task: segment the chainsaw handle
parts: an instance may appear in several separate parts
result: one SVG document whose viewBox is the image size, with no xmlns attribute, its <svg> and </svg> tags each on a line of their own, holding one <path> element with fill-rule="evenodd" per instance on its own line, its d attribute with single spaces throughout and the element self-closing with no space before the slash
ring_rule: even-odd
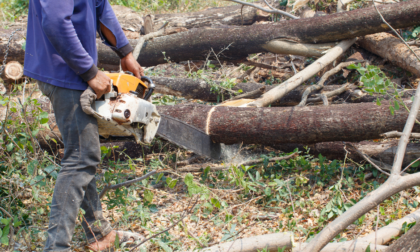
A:
<svg viewBox="0 0 420 252">
<path fill-rule="evenodd" d="M 149 86 L 148 90 L 145 95 L 143 99 L 146 100 L 148 100 L 151 96 L 152 95 L 155 88 L 155 86 L 153 82 L 150 78 L 146 76 L 142 76 L 141 79 L 141 80 L 145 80 L 149 82 Z"/>
</svg>

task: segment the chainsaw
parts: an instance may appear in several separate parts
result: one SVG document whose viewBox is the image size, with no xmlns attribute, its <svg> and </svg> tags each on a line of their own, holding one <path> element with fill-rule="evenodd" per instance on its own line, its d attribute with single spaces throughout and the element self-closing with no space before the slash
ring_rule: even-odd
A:
<svg viewBox="0 0 420 252">
<path fill-rule="evenodd" d="M 134 138 L 138 144 L 150 144 L 156 135 L 157 135 L 183 148 L 189 149 L 200 155 L 216 159 L 220 157 L 221 148 L 220 144 L 212 142 L 209 135 L 191 125 L 185 123 L 169 116 L 160 115 L 157 110 L 156 106 L 151 102 L 151 97 L 153 93 L 155 86 L 153 82 L 149 77 L 143 76 L 139 79 L 129 72 L 122 72 L 118 73 L 106 73 L 111 80 L 111 91 L 100 98 L 95 100 L 96 96 L 93 90 L 89 88 L 82 94 L 81 99 L 82 108 L 88 114 L 92 115 L 97 118 L 98 124 L 99 135 L 106 139 L 114 138 Z"/>
</svg>

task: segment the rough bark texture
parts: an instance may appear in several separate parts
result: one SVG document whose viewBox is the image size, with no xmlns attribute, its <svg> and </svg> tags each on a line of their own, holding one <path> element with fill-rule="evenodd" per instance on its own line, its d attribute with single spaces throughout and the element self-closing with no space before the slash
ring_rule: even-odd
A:
<svg viewBox="0 0 420 252">
<path fill-rule="evenodd" d="M 259 21 L 268 21 L 270 15 L 260 10 L 247 6 L 242 7 L 241 5 L 235 5 L 231 6 L 215 8 L 210 8 L 202 11 L 187 13 L 163 14 L 155 14 L 154 25 L 155 29 L 157 29 L 163 25 L 167 21 L 169 22 L 169 26 L 174 27 L 183 27 L 188 29 L 222 25 L 249 25 Z M 242 10 L 242 16 L 241 13 L 241 8 Z"/>
<path fill-rule="evenodd" d="M 333 141 L 359 141 L 379 138 L 379 134 L 386 132 L 390 129 L 399 130 L 403 128 L 408 115 L 406 111 L 400 109 L 392 116 L 387 105 L 379 106 L 372 103 L 323 106 L 296 108 L 263 108 L 215 107 L 193 104 L 184 104 L 173 106 L 165 106 L 157 107 L 160 113 L 174 117 L 197 127 L 209 134 L 215 142 L 230 144 L 238 143 L 251 144 L 264 144 L 269 145 L 283 143 L 311 143 Z M 420 132 L 420 126 L 415 125 L 414 131 Z"/>
<path fill-rule="evenodd" d="M 26 33 L 26 23 L 18 23 L 7 28 L 9 29 L 0 28 L 0 57 L 1 61 L 3 61 L 6 51 L 9 38 L 13 31 L 20 28 L 22 30 L 15 33 L 10 44 L 9 55 L 8 53 L 7 62 L 12 61 L 17 61 L 23 64 L 25 53 L 22 47 L 25 41 Z"/>
<path fill-rule="evenodd" d="M 388 33 L 380 33 L 369 35 L 362 37 L 358 40 L 358 44 L 365 49 L 386 59 L 399 66 L 404 69 L 409 71 L 418 77 L 420 77 L 420 63 L 412 53 L 400 39 Z"/>
<path fill-rule="evenodd" d="M 325 142 L 307 145 L 294 143 L 288 144 L 274 145 L 273 147 L 285 152 L 290 152 L 297 148 L 301 151 L 305 151 L 306 146 L 310 148 L 310 154 L 317 156 L 320 154 L 331 160 L 335 159 L 342 160 L 345 158 L 346 152 L 344 149 L 345 143 L 336 141 L 338 142 Z M 377 160 L 387 164 L 392 165 L 393 160 L 395 155 L 398 143 L 398 140 L 390 140 L 392 141 L 380 142 L 363 141 L 358 143 L 353 143 L 354 146 L 364 153 Z M 414 160 L 420 157 L 420 144 L 414 143 L 410 143 L 407 147 L 406 153 L 403 165 L 406 166 Z M 356 161 L 362 161 L 365 160 L 356 153 L 351 152 L 348 157 Z"/>
</svg>

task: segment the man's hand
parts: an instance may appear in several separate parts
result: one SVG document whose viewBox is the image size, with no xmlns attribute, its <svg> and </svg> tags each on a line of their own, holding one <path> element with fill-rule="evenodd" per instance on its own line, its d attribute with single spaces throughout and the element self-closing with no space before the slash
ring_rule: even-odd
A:
<svg viewBox="0 0 420 252">
<path fill-rule="evenodd" d="M 143 69 L 134 57 L 132 53 L 130 53 L 121 59 L 121 66 L 123 71 L 129 71 L 133 73 L 136 77 L 140 79 L 142 75 L 143 77 L 144 75 L 144 71 Z"/>
<path fill-rule="evenodd" d="M 96 76 L 88 82 L 88 84 L 95 92 L 98 98 L 102 97 L 102 95 L 107 93 L 111 91 L 111 86 L 110 84 L 111 80 L 104 72 L 100 71 L 98 71 Z"/>
</svg>

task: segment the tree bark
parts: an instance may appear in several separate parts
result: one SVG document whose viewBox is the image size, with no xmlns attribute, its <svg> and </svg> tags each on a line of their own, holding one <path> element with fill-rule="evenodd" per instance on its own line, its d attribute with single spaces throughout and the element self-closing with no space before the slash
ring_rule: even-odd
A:
<svg viewBox="0 0 420 252">
<path fill-rule="evenodd" d="M 387 249 L 386 252 L 398 252 L 402 251 L 407 252 L 412 252 L 419 251 L 420 245 L 420 223 L 418 223 L 413 227 L 404 235 L 400 238 Z"/>
<path fill-rule="evenodd" d="M 288 144 L 274 145 L 273 147 L 284 152 L 291 152 L 297 148 L 301 151 L 306 151 L 305 147 L 309 147 L 309 153 L 315 156 L 321 155 L 331 160 L 335 159 L 340 160 L 344 160 L 346 153 L 345 148 L 345 143 L 336 141 L 338 142 L 324 142 L 306 145 L 297 143 Z M 398 140 L 390 140 L 392 141 L 380 142 L 364 141 L 357 143 L 353 143 L 354 146 L 361 151 L 374 159 L 389 165 L 392 165 L 398 144 Z M 420 156 L 420 144 L 414 143 L 409 143 L 406 152 L 403 164 L 405 166 L 409 164 Z M 350 152 L 348 157 L 356 161 L 362 161 L 365 159 L 361 158 L 357 153 Z"/>
<path fill-rule="evenodd" d="M 280 22 L 239 27 L 199 28 L 154 39 L 145 43 L 138 59 L 139 63 L 144 66 L 153 66 L 165 62 L 169 59 L 176 62 L 190 60 L 206 59 L 209 51 L 213 48 L 216 53 L 224 49 L 229 48 L 219 55 L 219 59 L 231 61 L 245 58 L 250 54 L 269 51 L 263 47 L 270 42 L 277 41 L 287 42 L 291 44 L 302 43 L 315 44 L 333 42 L 390 30 L 382 22 L 374 8 L 372 7 L 352 11 L 307 19 L 289 20 Z M 394 28 L 402 28 L 420 24 L 420 1 L 405 1 L 397 4 L 382 5 L 378 7 L 385 18 Z M 113 65 L 119 65 L 119 58 L 114 52 L 97 40 L 99 45 L 98 52 L 100 66 Z M 23 59 L 25 53 L 20 46 L 13 46 L 12 53 L 14 60 Z M 0 45 L 0 58 L 4 57 L 5 46 L 3 41 Z M 135 47 L 137 41 L 132 39 L 130 43 Z"/>
<path fill-rule="evenodd" d="M 408 115 L 407 111 L 400 109 L 392 116 L 386 103 L 382 107 L 372 103 L 363 103 L 361 104 L 352 104 L 324 106 L 281 108 L 216 107 L 194 104 L 184 104 L 173 106 L 161 106 L 157 108 L 160 113 L 177 118 L 202 130 L 211 136 L 213 141 L 228 144 L 240 143 L 249 144 L 263 144 L 270 145 L 284 143 L 311 143 L 333 141 L 359 141 L 371 139 L 378 139 L 380 134 L 391 130 L 402 130 Z M 415 125 L 415 131 L 420 132 L 420 126 Z M 412 103 L 408 100 L 407 104 Z"/>
<path fill-rule="evenodd" d="M 379 33 L 365 36 L 360 38 L 357 43 L 362 47 L 367 50 L 388 60 L 404 69 L 409 71 L 418 77 L 420 77 L 420 62 L 416 58 L 406 46 L 400 39 L 388 33 L 381 32 L 383 33 Z"/>
</svg>

